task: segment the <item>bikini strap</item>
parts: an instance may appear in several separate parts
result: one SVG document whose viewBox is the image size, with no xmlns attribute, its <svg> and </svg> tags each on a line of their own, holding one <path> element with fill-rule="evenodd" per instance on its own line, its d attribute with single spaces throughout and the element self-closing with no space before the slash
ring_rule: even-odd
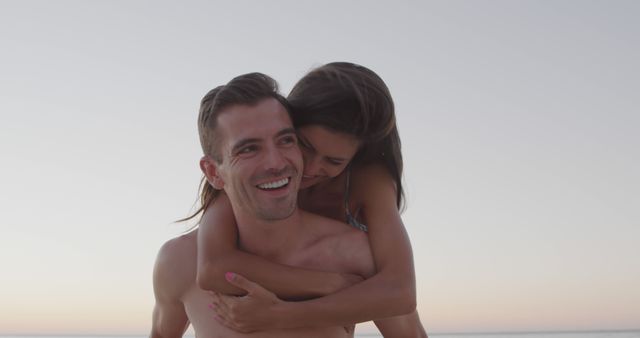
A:
<svg viewBox="0 0 640 338">
<path fill-rule="evenodd" d="M 349 205 L 350 185 L 351 165 L 352 164 L 348 164 L 346 170 L 345 190 L 344 197 L 344 204 L 345 210 L 347 217 L 347 221 L 350 222 L 350 218 L 352 218 L 352 216 L 349 209 Z"/>
<path fill-rule="evenodd" d="M 357 220 L 351 213 L 349 207 L 350 183 L 351 168 L 350 163 L 346 169 L 346 175 L 344 199 L 344 203 L 346 218 L 347 223 L 352 226 L 364 232 L 368 232 L 368 227 Z"/>
</svg>

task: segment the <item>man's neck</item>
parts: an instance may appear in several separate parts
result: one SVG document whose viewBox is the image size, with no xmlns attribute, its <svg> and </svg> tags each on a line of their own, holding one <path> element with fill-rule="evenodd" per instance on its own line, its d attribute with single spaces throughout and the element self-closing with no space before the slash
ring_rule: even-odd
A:
<svg viewBox="0 0 640 338">
<path fill-rule="evenodd" d="M 239 247 L 244 251 L 281 263 L 284 258 L 301 246 L 300 240 L 301 238 L 303 212 L 297 208 L 288 218 L 280 220 L 270 221 L 261 220 L 241 213 L 235 213 L 236 220 L 239 233 Z"/>
</svg>

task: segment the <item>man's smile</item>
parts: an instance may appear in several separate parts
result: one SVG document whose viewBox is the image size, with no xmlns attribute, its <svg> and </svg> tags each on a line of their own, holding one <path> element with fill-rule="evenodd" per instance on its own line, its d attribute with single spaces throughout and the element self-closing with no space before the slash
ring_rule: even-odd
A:
<svg viewBox="0 0 640 338">
<path fill-rule="evenodd" d="M 291 178 L 290 177 L 286 177 L 281 179 L 268 182 L 260 184 L 257 185 L 258 188 L 264 190 L 274 190 L 279 189 L 285 187 L 289 184 Z"/>
</svg>

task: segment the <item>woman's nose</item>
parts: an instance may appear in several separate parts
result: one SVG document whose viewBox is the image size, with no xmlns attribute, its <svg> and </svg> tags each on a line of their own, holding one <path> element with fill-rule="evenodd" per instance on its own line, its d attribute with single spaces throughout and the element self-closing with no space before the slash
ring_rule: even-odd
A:
<svg viewBox="0 0 640 338">
<path fill-rule="evenodd" d="M 319 157 L 317 156 L 312 156 L 306 155 L 308 156 L 304 156 L 305 161 L 304 164 L 304 171 L 305 175 L 312 176 L 317 176 L 322 174 L 322 168 Z"/>
</svg>

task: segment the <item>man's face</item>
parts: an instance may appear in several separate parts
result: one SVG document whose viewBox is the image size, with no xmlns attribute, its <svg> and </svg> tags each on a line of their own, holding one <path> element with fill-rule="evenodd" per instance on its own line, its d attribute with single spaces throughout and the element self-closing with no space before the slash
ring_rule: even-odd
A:
<svg viewBox="0 0 640 338">
<path fill-rule="evenodd" d="M 296 208 L 297 196 L 302 170 L 302 156 L 297 145 L 296 135 L 287 111 L 276 99 L 269 98 L 261 101 L 256 106 L 234 105 L 224 110 L 218 117 L 217 129 L 221 137 L 219 145 L 222 163 L 216 164 L 218 175 L 235 211 L 246 213 L 262 220 L 277 220 L 289 217 Z"/>
</svg>

